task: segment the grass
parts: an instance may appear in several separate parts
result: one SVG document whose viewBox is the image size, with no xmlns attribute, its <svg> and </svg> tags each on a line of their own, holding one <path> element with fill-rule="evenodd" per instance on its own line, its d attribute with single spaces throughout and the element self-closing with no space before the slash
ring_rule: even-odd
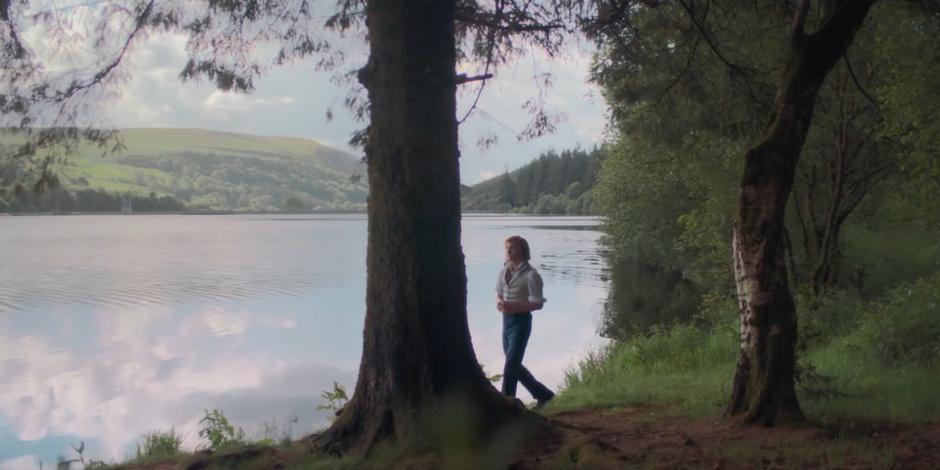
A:
<svg viewBox="0 0 940 470">
<path fill-rule="evenodd" d="M 727 326 L 702 329 L 687 325 L 676 325 L 670 328 L 655 329 L 648 334 L 637 336 L 628 341 L 613 343 L 605 349 L 589 355 L 580 363 L 578 369 L 567 370 L 561 394 L 552 402 L 552 409 L 562 410 L 639 404 L 678 405 L 682 412 L 695 416 L 712 415 L 719 412 L 727 393 L 734 367 L 737 342 L 735 333 Z"/>
<path fill-rule="evenodd" d="M 422 426 L 424 430 L 392 446 L 380 447 L 361 457 L 338 457 L 313 451 L 309 443 L 303 440 L 291 441 L 289 424 L 283 429 L 274 421 L 264 424 L 264 430 L 253 439 L 246 437 L 246 433 L 227 418 L 221 409 L 205 410 L 199 434 L 204 443 L 189 451 L 181 450 L 181 439 L 172 431 L 155 431 L 142 436 L 138 444 L 136 457 L 121 463 L 95 465 L 95 469 L 125 470 L 159 468 L 239 469 L 244 470 L 279 468 L 302 469 L 378 469 L 410 467 L 423 468 L 440 468 L 446 470 L 468 470 L 482 468 L 504 468 L 531 430 L 521 425 L 506 426 L 482 437 L 476 430 L 481 424 L 480 417 L 468 403 L 458 398 L 442 401 Z M 336 405 L 336 392 L 343 388 L 334 384 L 334 391 L 324 391 L 324 397 L 333 397 Z"/>
<path fill-rule="evenodd" d="M 812 301 L 802 300 L 800 367 L 806 378 L 797 388 L 804 410 L 818 419 L 857 419 L 915 423 L 940 419 L 940 403 L 935 399 L 940 382 L 940 274 L 895 288 L 876 300 L 868 301 L 842 293 Z M 703 327 L 679 324 L 612 343 L 607 348 L 589 355 L 574 369 L 567 371 L 562 391 L 552 404 L 551 409 L 564 410 L 642 404 L 677 406 L 682 412 L 692 416 L 712 416 L 720 414 L 727 399 L 734 370 L 738 341 L 734 326 L 729 322 Z M 733 318 L 734 312 L 729 311 L 724 318 Z"/>
<path fill-rule="evenodd" d="M 818 373 L 833 378 L 833 387 L 838 393 L 834 396 L 803 400 L 804 412 L 825 419 L 859 419 L 917 423 L 940 419 L 940 403 L 936 400 L 937 390 L 940 385 L 940 367 L 936 365 L 908 365 L 896 367 L 864 359 L 855 348 L 851 338 L 841 338 L 832 344 L 811 353 L 809 359 L 816 366 Z"/>
</svg>

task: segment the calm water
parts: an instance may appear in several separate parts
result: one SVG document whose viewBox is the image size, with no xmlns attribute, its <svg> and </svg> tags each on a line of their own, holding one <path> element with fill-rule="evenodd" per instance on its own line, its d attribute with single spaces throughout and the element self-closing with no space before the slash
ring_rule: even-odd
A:
<svg viewBox="0 0 940 470">
<path fill-rule="evenodd" d="M 251 437 L 259 435 L 265 422 L 299 436 L 326 424 L 320 393 L 336 382 L 352 391 L 359 361 L 364 310 L 366 221 L 363 215 L 283 216 L 202 216 L 154 215 L 144 216 L 6 217 L 0 219 L 0 469 L 40 468 L 54 468 L 57 456 L 78 457 L 68 446 L 84 440 L 86 458 L 117 461 L 132 453 L 135 440 L 145 432 L 175 428 L 190 449 L 200 443 L 198 422 L 205 409 L 219 408 Z M 548 303 L 537 315 L 525 363 L 535 375 L 554 388 L 560 384 L 564 369 L 604 342 L 596 333 L 607 291 L 606 263 L 598 253 L 597 218 L 466 216 L 463 225 L 463 244 L 468 270 L 468 313 L 475 351 L 489 373 L 501 372 L 500 314 L 493 307 L 493 285 L 503 258 L 502 240 L 515 233 L 528 237 L 533 251 L 532 263 L 543 275 Z"/>
</svg>

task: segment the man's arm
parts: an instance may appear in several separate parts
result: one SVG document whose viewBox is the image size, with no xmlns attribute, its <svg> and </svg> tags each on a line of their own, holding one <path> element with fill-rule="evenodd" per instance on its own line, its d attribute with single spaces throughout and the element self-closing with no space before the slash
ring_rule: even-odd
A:
<svg viewBox="0 0 940 470">
<path fill-rule="evenodd" d="M 529 312 L 542 309 L 544 304 L 543 302 L 517 301 L 498 301 L 498 306 L 502 304 L 502 313 L 514 313 Z"/>
</svg>

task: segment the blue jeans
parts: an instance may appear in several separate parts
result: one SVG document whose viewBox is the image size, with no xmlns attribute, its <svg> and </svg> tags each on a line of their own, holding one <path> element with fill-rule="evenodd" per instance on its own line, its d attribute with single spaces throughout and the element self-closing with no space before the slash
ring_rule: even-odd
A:
<svg viewBox="0 0 940 470">
<path fill-rule="evenodd" d="M 515 398 L 517 383 L 521 383 L 535 399 L 541 402 L 551 399 L 554 395 L 547 387 L 535 379 L 529 371 L 523 366 L 522 362 L 532 326 L 532 313 L 517 313 L 513 314 L 503 314 L 503 347 L 506 359 L 502 379 L 502 393 Z"/>
</svg>

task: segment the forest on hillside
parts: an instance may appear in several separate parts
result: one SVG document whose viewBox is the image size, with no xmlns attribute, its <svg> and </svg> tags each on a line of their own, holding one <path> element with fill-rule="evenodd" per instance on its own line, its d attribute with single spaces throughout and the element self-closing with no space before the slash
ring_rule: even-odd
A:
<svg viewBox="0 0 940 470">
<path fill-rule="evenodd" d="M 559 152 L 550 151 L 542 154 L 531 162 L 511 172 L 507 171 L 503 174 L 472 186 L 469 191 L 465 191 L 462 198 L 462 208 L 466 211 L 501 212 L 539 214 L 595 215 L 594 189 L 605 154 L 603 148 L 598 147 L 590 151 L 580 149 L 566 150 Z"/>
</svg>

